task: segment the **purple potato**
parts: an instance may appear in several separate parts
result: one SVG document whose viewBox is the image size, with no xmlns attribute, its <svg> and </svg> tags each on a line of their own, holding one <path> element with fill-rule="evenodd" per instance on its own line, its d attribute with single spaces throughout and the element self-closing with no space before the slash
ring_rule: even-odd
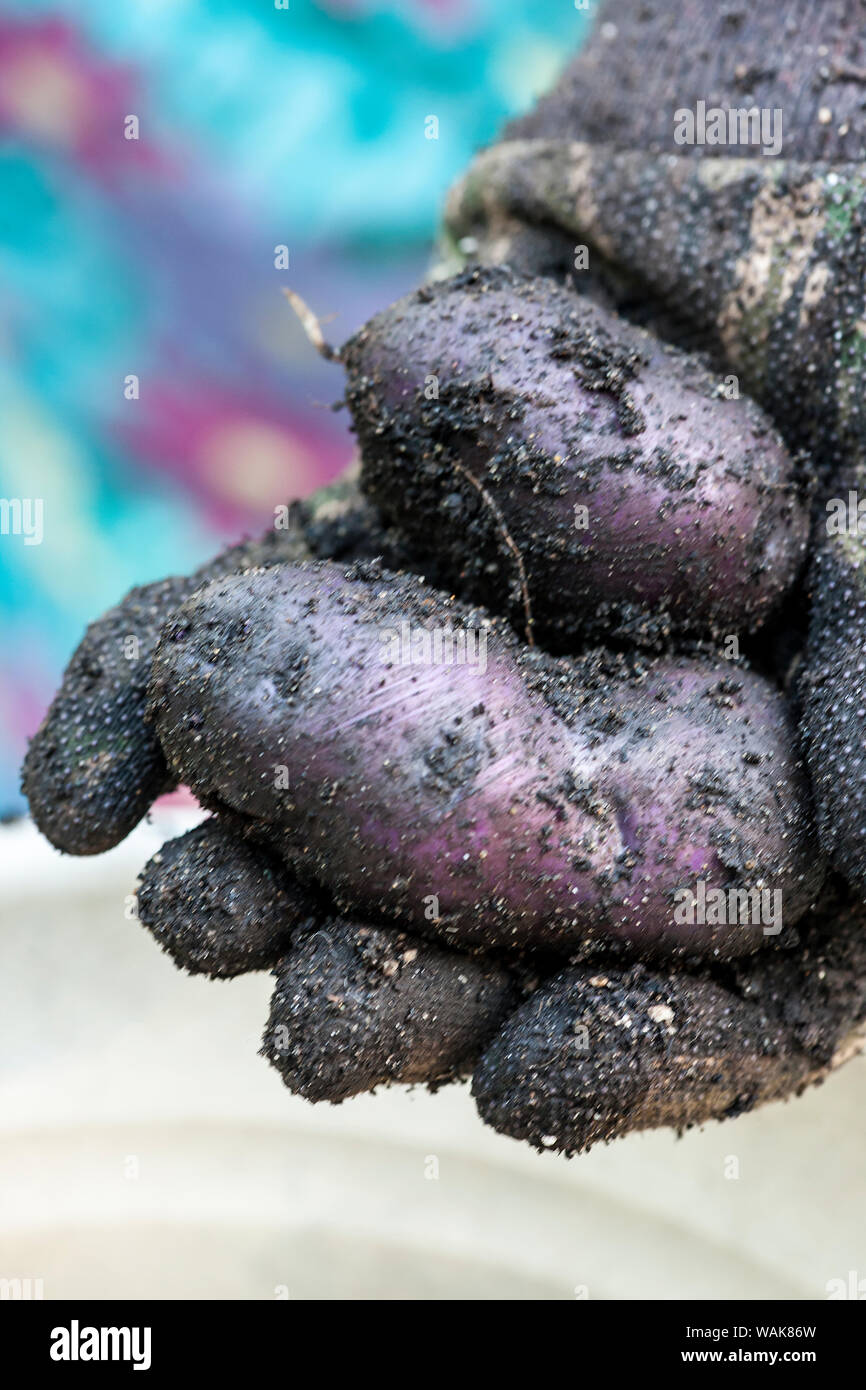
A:
<svg viewBox="0 0 866 1390">
<path fill-rule="evenodd" d="M 215 581 L 184 603 L 163 631 L 154 660 L 150 710 L 170 767 L 208 805 L 240 812 L 252 829 L 267 829 L 272 846 L 294 872 L 325 887 L 343 911 L 381 912 L 421 932 L 439 932 L 450 944 L 572 952 L 587 938 L 613 939 L 647 951 L 737 955 L 754 949 L 782 923 L 726 921 L 699 907 L 690 920 L 683 895 L 732 889 L 780 894 L 785 927 L 795 924 L 822 880 L 794 738 L 783 699 L 765 679 L 720 662 L 618 658 L 603 652 L 560 662 L 520 644 L 504 621 L 467 608 L 410 576 L 396 576 L 375 565 L 286 565 Z M 467 660 L 449 662 L 433 640 L 462 632 Z"/>
<path fill-rule="evenodd" d="M 419 556 L 432 555 L 455 586 L 524 623 L 519 552 L 539 633 L 562 649 L 586 632 L 650 642 L 669 626 L 724 635 L 757 629 L 795 580 L 805 552 L 809 520 L 796 467 L 767 416 L 748 398 L 727 398 L 721 377 L 712 377 L 703 365 L 556 283 L 489 267 L 416 291 L 371 320 L 343 349 L 349 403 L 363 453 L 362 485 L 387 517 L 405 531 Z"/>
</svg>

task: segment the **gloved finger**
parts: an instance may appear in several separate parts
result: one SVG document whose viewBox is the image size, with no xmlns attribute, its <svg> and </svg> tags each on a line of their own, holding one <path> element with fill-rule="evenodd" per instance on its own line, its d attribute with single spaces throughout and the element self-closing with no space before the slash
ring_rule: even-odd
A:
<svg viewBox="0 0 866 1390">
<path fill-rule="evenodd" d="M 603 960 L 561 972 L 540 986 L 530 982 L 526 967 L 449 951 L 395 930 L 335 918 L 262 849 L 247 844 L 233 818 L 215 817 L 164 847 L 145 869 L 139 891 L 139 917 L 180 966 L 220 978 L 275 965 L 276 983 L 263 1050 L 291 1089 L 311 1100 L 337 1101 L 389 1082 L 442 1084 L 476 1067 L 473 1086 L 482 1117 L 503 1133 L 572 1152 L 637 1129 L 688 1125 L 729 1116 L 795 1092 L 843 1059 L 866 1012 L 866 909 L 829 909 L 823 924 L 810 924 L 797 951 L 766 953 L 721 971 L 662 973 Z"/>
<path fill-rule="evenodd" d="M 516 976 L 499 962 L 442 948 L 396 930 L 330 917 L 299 932 L 276 970 L 276 985 L 262 1051 L 280 1073 L 288 1088 L 312 1101 L 337 1102 L 387 1083 L 441 1085 L 469 1072 L 490 1037 L 522 998 Z"/>
<path fill-rule="evenodd" d="M 194 587 L 189 580 L 170 579 L 132 590 L 121 603 L 90 625 L 66 668 L 62 683 L 41 725 L 29 745 L 22 769 L 22 788 L 37 826 L 56 848 L 71 854 L 98 854 L 116 845 L 131 831 L 159 795 L 174 785 L 154 732 L 143 721 L 151 657 L 161 623 Z"/>
<path fill-rule="evenodd" d="M 510 1017 L 482 1056 L 473 1076 L 473 1092 L 482 1119 L 496 1130 L 540 1148 L 575 1153 L 634 1131 L 662 1127 L 685 1129 L 708 1120 L 733 1117 L 769 1101 L 785 1098 L 818 1081 L 860 1049 L 866 1024 L 866 909 L 857 903 L 810 924 L 797 951 L 767 951 L 737 964 L 733 972 L 662 973 L 638 963 L 628 968 L 568 969 L 546 983 Z"/>
<path fill-rule="evenodd" d="M 831 536 L 818 524 L 816 528 L 816 549 L 810 574 L 812 602 L 809 641 L 803 670 L 798 678 L 798 692 L 802 702 L 802 732 L 814 794 L 817 823 L 822 847 L 833 865 L 866 897 L 866 538 L 848 529 Z M 839 499 L 847 508 L 849 492 L 839 489 Z M 861 479 L 866 482 L 866 471 L 860 470 Z"/>
<path fill-rule="evenodd" d="M 317 912 L 317 901 L 263 847 L 250 845 L 231 818 L 213 816 L 191 831 L 164 844 L 143 869 L 137 892 L 137 917 L 180 968 L 221 978 L 272 967 L 286 952 L 293 932 Z"/>
<path fill-rule="evenodd" d="M 315 893 L 303 887 L 260 846 L 248 843 L 233 817 L 215 816 L 164 846 L 143 870 L 137 897 L 139 918 L 179 967 L 219 979 L 274 966 L 277 980 L 263 1050 L 291 1089 L 311 1100 L 338 1100 L 388 1081 L 440 1084 L 471 1069 L 494 1030 L 521 999 L 517 968 L 450 951 L 391 929 L 347 921 L 329 914 Z"/>
<path fill-rule="evenodd" d="M 22 772 L 22 787 L 37 826 L 59 850 L 79 855 L 100 853 L 123 841 L 160 794 L 174 786 L 154 729 L 145 722 L 146 693 L 157 636 L 168 615 L 189 595 L 214 577 L 260 566 L 265 567 L 313 555 L 336 556 L 383 553 L 388 547 L 371 507 L 360 498 L 354 482 L 323 491 L 299 508 L 294 524 L 229 548 L 188 577 L 176 577 L 132 590 L 121 603 L 90 626 L 67 667 L 60 687 L 26 754 Z"/>
</svg>

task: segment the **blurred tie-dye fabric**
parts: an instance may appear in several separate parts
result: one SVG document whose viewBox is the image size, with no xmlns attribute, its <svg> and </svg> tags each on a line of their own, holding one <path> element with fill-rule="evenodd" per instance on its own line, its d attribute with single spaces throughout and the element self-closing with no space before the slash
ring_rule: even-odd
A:
<svg viewBox="0 0 866 1390">
<path fill-rule="evenodd" d="M 339 371 L 314 357 L 278 289 L 289 282 L 325 317 L 336 342 L 419 279 L 441 196 L 474 150 L 549 83 L 587 25 L 582 6 L 545 0 L 318 0 L 28 0 L 0 7 L 0 616 L 0 814 L 21 811 L 17 765 L 85 623 L 137 583 L 193 567 L 226 540 L 267 527 L 277 504 L 332 478 L 352 455 L 345 415 L 330 408 L 341 392 Z M 424 134 L 429 115 L 439 117 L 438 140 Z"/>
</svg>

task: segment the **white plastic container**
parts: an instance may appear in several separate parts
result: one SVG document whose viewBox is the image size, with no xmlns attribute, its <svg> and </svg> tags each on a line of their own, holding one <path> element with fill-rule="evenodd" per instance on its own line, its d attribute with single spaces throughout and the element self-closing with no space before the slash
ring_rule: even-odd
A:
<svg viewBox="0 0 866 1390">
<path fill-rule="evenodd" d="M 44 1297 L 369 1298 L 826 1298 L 829 1281 L 866 1280 L 866 1063 L 861 1056 L 805 1098 L 678 1138 L 668 1132 L 639 1135 L 572 1161 L 532 1152 L 481 1125 L 466 1087 L 430 1094 L 394 1089 L 336 1106 L 313 1106 L 291 1095 L 257 1051 L 271 992 L 267 974 L 219 984 L 181 975 L 129 914 L 137 870 L 165 838 L 191 825 L 191 816 L 162 812 L 116 851 L 94 860 L 63 859 L 26 822 L 0 831 L 0 1029 L 0 1278 L 41 1280 Z"/>
</svg>

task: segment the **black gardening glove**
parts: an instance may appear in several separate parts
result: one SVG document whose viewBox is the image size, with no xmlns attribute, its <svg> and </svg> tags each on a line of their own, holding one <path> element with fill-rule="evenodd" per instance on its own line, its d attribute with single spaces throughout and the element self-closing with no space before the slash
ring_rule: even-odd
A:
<svg viewBox="0 0 866 1390">
<path fill-rule="evenodd" d="M 160 792 L 183 779 L 213 815 L 150 861 L 139 889 L 139 916 L 182 966 L 220 976 L 273 966 L 278 979 L 264 1049 L 294 1091 L 333 1102 L 391 1080 L 437 1084 L 470 1073 L 481 1116 L 499 1130 L 568 1153 L 633 1129 L 722 1118 L 799 1090 L 855 1051 L 865 1008 L 866 952 L 857 863 L 833 841 L 824 780 L 818 810 L 834 869 L 826 880 L 796 740 L 799 723 L 812 750 L 849 729 L 830 693 L 847 654 L 834 651 L 832 671 L 814 623 L 804 696 L 795 694 L 804 640 L 795 616 L 816 464 L 816 410 L 833 417 L 835 459 L 842 449 L 842 407 L 829 404 L 826 362 L 799 393 L 779 384 L 781 344 L 810 342 L 840 302 L 844 257 L 828 258 L 826 226 L 800 251 L 799 277 L 773 320 L 754 308 L 780 291 L 774 271 L 763 288 L 754 278 L 802 234 L 802 183 L 770 185 L 771 159 L 708 178 L 690 148 L 675 167 L 665 157 L 663 112 L 688 104 L 700 56 L 639 6 L 615 3 L 557 91 L 510 138 L 484 155 L 448 205 L 446 251 L 471 264 L 378 317 L 340 352 L 362 453 L 362 496 L 352 482 L 295 510 L 290 528 L 229 552 L 191 577 L 140 589 L 89 630 L 25 762 L 25 786 L 36 822 L 69 853 L 99 853 L 125 836 Z M 736 74 L 764 31 L 749 17 L 744 34 L 721 33 Z M 612 308 L 706 354 L 687 359 L 612 315 Z M 603 119 L 611 78 L 636 99 L 632 118 Z M 647 219 L 679 230 L 672 250 L 646 231 Z M 685 22 L 717 23 L 702 5 L 687 4 Z M 803 68 L 813 59 L 809 35 L 794 56 Z M 745 397 L 748 386 L 783 431 Z M 653 42 L 666 62 L 646 63 Z"/>
</svg>

